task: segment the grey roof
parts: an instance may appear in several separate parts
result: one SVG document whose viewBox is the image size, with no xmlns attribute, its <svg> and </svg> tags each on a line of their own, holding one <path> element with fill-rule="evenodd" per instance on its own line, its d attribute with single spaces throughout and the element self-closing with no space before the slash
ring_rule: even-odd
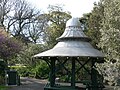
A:
<svg viewBox="0 0 120 90">
<path fill-rule="evenodd" d="M 88 42 L 78 41 L 80 42 L 76 41 L 70 41 L 72 42 L 68 41 L 66 42 L 60 42 L 57 44 L 56 45 L 54 48 L 49 50 L 42 53 L 40 53 L 34 56 L 37 57 L 52 57 L 56 56 L 61 57 L 61 56 L 66 57 L 64 56 L 68 57 L 72 57 L 76 56 L 81 57 L 103 57 L 103 54 L 99 51 L 98 50 L 93 48 Z"/>
<path fill-rule="evenodd" d="M 66 27 L 72 26 L 79 27 L 81 26 L 81 24 L 79 20 L 79 18 L 72 18 L 68 20 L 66 24 Z"/>
<path fill-rule="evenodd" d="M 66 24 L 66 28 L 64 33 L 61 35 L 62 36 L 58 38 L 59 42 L 51 49 L 44 52 L 40 53 L 36 55 L 33 56 L 35 57 L 104 57 L 103 53 L 102 53 L 98 50 L 93 48 L 89 42 L 90 39 L 84 34 L 82 30 L 80 25 L 81 25 L 78 18 L 71 18 Z"/>
<path fill-rule="evenodd" d="M 66 24 L 66 28 L 64 32 L 58 39 L 64 38 L 68 38 L 66 39 L 71 38 L 69 39 L 74 38 L 78 38 L 76 39 L 81 38 L 88 38 L 83 32 L 82 27 L 81 29 L 81 24 L 78 18 L 73 18 L 69 20 L 68 20 Z"/>
</svg>

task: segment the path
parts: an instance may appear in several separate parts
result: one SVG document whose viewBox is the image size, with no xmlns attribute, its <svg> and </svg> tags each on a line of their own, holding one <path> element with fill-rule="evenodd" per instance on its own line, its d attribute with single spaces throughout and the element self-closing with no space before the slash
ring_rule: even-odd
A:
<svg viewBox="0 0 120 90">
<path fill-rule="evenodd" d="M 44 85 L 48 82 L 46 80 L 42 80 L 30 78 L 24 77 L 25 78 L 21 78 L 21 81 L 22 85 L 18 86 L 9 86 L 11 87 L 7 90 L 44 90 Z"/>
<path fill-rule="evenodd" d="M 21 81 L 22 85 L 18 86 L 9 86 L 11 87 L 7 90 L 44 90 L 44 87 L 47 82 L 47 80 L 42 80 L 31 78 L 24 77 L 24 79 L 22 76 Z M 109 87 L 105 86 L 107 87 L 103 90 L 113 90 L 113 87 L 107 86 Z M 120 90 L 119 88 L 118 90 Z M 79 86 L 80 86 L 80 85 L 79 84 Z"/>
</svg>

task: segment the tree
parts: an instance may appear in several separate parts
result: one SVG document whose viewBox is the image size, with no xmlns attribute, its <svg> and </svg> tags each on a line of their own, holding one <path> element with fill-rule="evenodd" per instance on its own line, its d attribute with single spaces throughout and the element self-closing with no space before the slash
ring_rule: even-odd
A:
<svg viewBox="0 0 120 90">
<path fill-rule="evenodd" d="M 116 83 L 120 76 L 120 29 L 119 25 L 120 21 L 120 1 L 118 0 L 103 0 L 104 12 L 104 16 L 102 22 L 102 26 L 104 26 L 100 29 L 101 35 L 101 37 L 99 45 L 102 49 L 105 54 L 106 58 L 106 62 L 102 67 L 106 70 L 103 72 L 105 75 L 105 79 L 106 79 L 111 82 L 109 83 L 112 85 L 114 83 Z"/>
<path fill-rule="evenodd" d="M 67 20 L 71 18 L 71 16 L 69 12 L 63 11 L 62 6 L 58 5 L 54 5 L 53 7 L 53 5 L 49 5 L 48 9 L 49 11 L 48 15 L 47 15 L 50 25 L 47 29 L 46 33 L 47 32 L 48 39 L 47 37 L 47 41 L 46 39 L 48 46 L 52 46 L 56 44 L 56 38 L 57 38 L 62 34 L 65 29 L 65 25 L 67 21 Z"/>
<path fill-rule="evenodd" d="M 4 59 L 6 62 L 7 64 L 8 62 L 7 61 L 14 57 L 21 51 L 22 47 L 22 45 L 15 39 L 11 37 L 7 37 L 9 36 L 2 34 L 4 33 L 0 33 L 0 58 Z"/>
<path fill-rule="evenodd" d="M 44 41 L 45 36 L 44 36 L 46 32 L 45 33 L 47 26 L 48 28 L 48 20 L 45 14 L 42 14 L 38 16 L 36 21 L 30 24 L 26 27 L 26 30 L 28 30 L 28 33 L 30 38 L 33 43 L 43 43 Z"/>
<path fill-rule="evenodd" d="M 16 63 L 23 64 L 27 66 L 32 67 L 36 61 L 33 61 L 32 58 L 34 55 L 39 53 L 43 51 L 44 49 L 45 51 L 45 46 L 41 44 L 34 44 L 30 43 L 32 44 L 28 44 L 28 46 L 24 46 L 23 49 L 24 47 L 24 51 L 21 51 L 19 55 L 17 56 L 15 64 Z"/>
<path fill-rule="evenodd" d="M 120 67 L 120 54 L 119 56 L 120 50 L 119 52 L 120 48 L 120 30 L 119 23 L 120 23 L 119 19 L 120 15 L 119 16 L 120 10 L 119 11 L 120 5 L 120 1 L 118 0 L 113 0 L 115 1 L 109 0 L 101 0 L 97 5 L 95 2 L 92 12 L 88 14 L 85 14 L 80 20 L 84 27 L 84 30 L 88 37 L 90 37 L 92 40 L 92 44 L 94 47 L 99 49 L 103 51 L 105 55 L 105 59 L 106 61 L 105 63 L 100 65 L 101 64 L 96 65 L 99 67 L 103 74 L 105 79 L 106 80 L 108 81 L 110 85 L 116 84 L 117 80 L 119 79 Z"/>
<path fill-rule="evenodd" d="M 7 63 L 8 58 L 10 61 L 11 58 L 16 56 L 17 54 L 21 49 L 20 46 L 21 48 L 20 44 L 16 41 L 10 38 L 4 37 L 4 35 L 0 35 L 0 47 L 1 49 L 0 54 L 0 58 L 4 59 L 4 61 L 5 59 Z"/>
<path fill-rule="evenodd" d="M 29 32 L 29 30 L 28 32 L 27 27 L 29 27 L 31 23 L 36 23 L 34 22 L 38 19 L 37 18 L 40 14 L 40 12 L 35 9 L 36 8 L 31 7 L 31 5 L 25 1 L 23 0 L 16 0 L 15 4 L 14 5 L 13 12 L 12 10 L 13 15 L 9 16 L 7 26 L 8 31 L 10 31 L 13 36 L 19 39 L 21 39 L 24 43 L 28 43 L 30 42 L 29 35 L 30 37 Z"/>
<path fill-rule="evenodd" d="M 95 47 L 93 48 L 98 48 L 98 44 L 100 41 L 101 35 L 100 30 L 102 26 L 101 22 L 102 22 L 104 10 L 104 8 L 102 4 L 102 2 L 97 3 L 99 4 L 94 3 L 94 6 L 92 12 L 85 14 L 83 16 L 80 20 L 83 25 L 84 32 L 85 32 L 87 36 L 91 38 L 92 40 L 91 44 Z"/>
<path fill-rule="evenodd" d="M 0 23 L 3 27 L 4 25 L 4 23 L 8 16 L 8 15 L 12 9 L 13 5 L 14 2 L 11 0 L 0 0 Z"/>
</svg>

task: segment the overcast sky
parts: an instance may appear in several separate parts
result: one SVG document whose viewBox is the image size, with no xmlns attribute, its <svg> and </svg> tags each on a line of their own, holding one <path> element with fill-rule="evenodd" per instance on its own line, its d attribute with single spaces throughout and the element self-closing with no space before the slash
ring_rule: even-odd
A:
<svg viewBox="0 0 120 90">
<path fill-rule="evenodd" d="M 100 0 L 26 0 L 29 2 L 35 7 L 41 10 L 46 12 L 47 10 L 48 5 L 51 5 L 60 4 L 64 5 L 64 10 L 66 11 L 70 11 L 72 16 L 75 17 L 81 17 L 82 15 L 82 14 L 90 12 L 93 8 L 94 5 L 93 4 L 94 2 L 98 2 Z"/>
</svg>

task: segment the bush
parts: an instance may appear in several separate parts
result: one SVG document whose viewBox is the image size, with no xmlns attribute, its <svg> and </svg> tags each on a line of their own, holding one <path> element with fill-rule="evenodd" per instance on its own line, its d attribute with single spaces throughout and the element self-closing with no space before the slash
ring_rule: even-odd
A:
<svg viewBox="0 0 120 90">
<path fill-rule="evenodd" d="M 39 62 L 34 66 L 30 67 L 22 66 L 11 66 L 10 69 L 15 70 L 16 70 L 21 77 L 33 77 L 43 79 L 44 78 L 48 78 L 50 70 L 47 64 L 45 63 L 47 62 L 42 61 L 40 62 Z"/>
<path fill-rule="evenodd" d="M 5 83 L 5 77 L 1 76 L 0 77 L 0 85 L 6 84 Z M 1 89 L 0 88 L 0 90 L 1 90 Z"/>
<path fill-rule="evenodd" d="M 43 79 L 44 78 L 48 78 L 50 70 L 50 69 L 47 64 L 43 61 L 41 61 L 41 62 L 37 64 L 35 68 L 34 67 L 32 71 L 35 73 L 35 78 L 39 78 Z"/>
<path fill-rule="evenodd" d="M 5 76 L 5 70 L 6 66 L 5 62 L 1 59 L 0 60 L 0 76 Z"/>
<path fill-rule="evenodd" d="M 69 82 L 71 77 L 70 76 L 69 79 L 67 75 L 63 75 L 63 77 L 61 74 L 59 81 L 64 82 Z"/>
<path fill-rule="evenodd" d="M 6 66 L 5 62 L 1 59 L 0 60 L 0 85 L 5 84 L 5 70 Z M 0 90 L 1 90 L 1 89 L 0 88 Z"/>
<path fill-rule="evenodd" d="M 28 67 L 24 66 L 11 66 L 10 69 L 15 70 L 16 70 L 21 77 L 28 77 L 30 73 L 30 69 L 29 71 Z"/>
</svg>

